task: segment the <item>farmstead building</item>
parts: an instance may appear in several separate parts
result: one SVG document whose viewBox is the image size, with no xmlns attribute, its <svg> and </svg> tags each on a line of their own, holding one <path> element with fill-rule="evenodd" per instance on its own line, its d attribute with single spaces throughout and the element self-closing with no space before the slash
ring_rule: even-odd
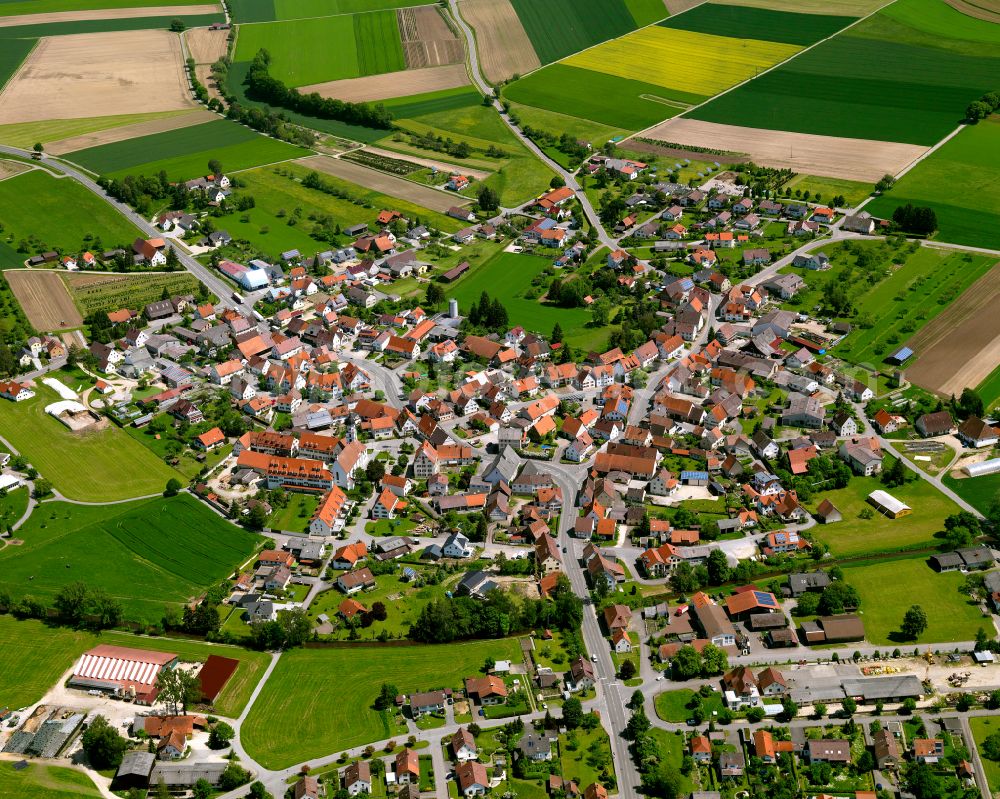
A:
<svg viewBox="0 0 1000 799">
<path fill-rule="evenodd" d="M 134 702 L 141 704 L 152 704 L 158 695 L 157 678 L 162 669 L 174 668 L 179 660 L 176 654 L 128 648 L 109 645 L 100 645 L 83 654 L 75 667 L 69 682 L 70 687 L 88 690 L 94 689 L 118 695 L 134 696 Z"/>
</svg>

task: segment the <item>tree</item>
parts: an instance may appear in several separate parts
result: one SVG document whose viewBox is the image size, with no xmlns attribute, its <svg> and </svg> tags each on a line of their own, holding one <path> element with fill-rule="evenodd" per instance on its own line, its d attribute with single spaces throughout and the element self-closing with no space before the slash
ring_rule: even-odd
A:
<svg viewBox="0 0 1000 799">
<path fill-rule="evenodd" d="M 630 709 L 634 710 L 644 705 L 644 695 L 640 689 L 636 689 L 633 693 L 627 705 Z"/>
<path fill-rule="evenodd" d="M 710 643 L 704 646 L 701 653 L 702 665 L 701 671 L 702 675 L 707 677 L 722 674 L 728 669 L 728 657 L 726 651 Z"/>
<path fill-rule="evenodd" d="M 709 575 L 709 580 L 712 585 L 720 585 L 726 582 L 729 578 L 730 570 L 725 552 L 720 549 L 713 549 L 706 561 L 706 565 Z"/>
<path fill-rule="evenodd" d="M 752 723 L 756 723 L 762 721 L 766 714 L 765 710 L 761 707 L 755 706 L 746 711 L 746 719 Z"/>
<path fill-rule="evenodd" d="M 220 789 L 227 792 L 247 783 L 252 775 L 235 761 L 231 761 L 220 776 L 218 785 Z"/>
<path fill-rule="evenodd" d="M 393 706 L 395 703 L 396 698 L 399 694 L 398 688 L 393 684 L 387 683 L 383 683 L 381 687 L 380 692 L 374 703 L 374 708 L 381 711 Z"/>
<path fill-rule="evenodd" d="M 856 609 L 860 603 L 859 595 L 852 585 L 840 581 L 832 583 L 824 589 L 817 607 L 818 612 L 822 615 L 834 615 L 843 613 L 847 610 Z"/>
<path fill-rule="evenodd" d="M 207 166 L 210 174 L 216 176 L 221 176 L 223 173 L 223 165 L 217 158 L 208 159 Z"/>
<path fill-rule="evenodd" d="M 176 478 L 171 478 L 167 481 L 164 493 L 163 491 L 165 497 L 172 497 L 178 494 L 182 487 L 181 482 Z"/>
<path fill-rule="evenodd" d="M 425 292 L 426 304 L 432 308 L 436 308 L 445 300 L 445 292 L 441 286 L 434 282 L 429 282 Z"/>
<path fill-rule="evenodd" d="M 491 187 L 484 185 L 479 188 L 477 195 L 477 201 L 479 206 L 483 211 L 490 212 L 498 210 L 500 206 L 500 201 L 498 193 Z"/>
<path fill-rule="evenodd" d="M 559 323 L 557 321 L 553 327 L 552 332 L 550 338 L 551 343 L 561 343 L 563 340 L 563 331 Z"/>
<path fill-rule="evenodd" d="M 994 761 L 1000 761 L 1000 733 L 993 733 L 985 738 L 980 748 L 981 754 L 988 759 Z"/>
<path fill-rule="evenodd" d="M 201 779 L 197 780 L 192 789 L 192 796 L 196 799 L 208 799 L 212 795 L 213 789 L 212 784 L 202 777 Z"/>
<path fill-rule="evenodd" d="M 170 24 L 170 31 L 179 33 L 184 31 L 187 28 L 183 20 L 179 18 L 174 18 Z"/>
<path fill-rule="evenodd" d="M 552 178 L 550 182 L 550 188 L 555 189 L 561 188 L 565 186 L 565 180 L 561 176 L 557 175 Z"/>
<path fill-rule="evenodd" d="M 846 697 L 841 704 L 841 713 L 846 717 L 851 717 L 857 711 L 857 703 L 852 697 Z"/>
<path fill-rule="evenodd" d="M 926 614 L 919 605 L 912 605 L 905 613 L 900 629 L 902 633 L 907 639 L 914 640 L 918 638 L 926 629 L 928 623 Z"/>
<path fill-rule="evenodd" d="M 820 719 L 826 716 L 827 712 L 827 708 L 826 703 L 818 702 L 813 705 L 814 714 L 817 719 Z"/>
<path fill-rule="evenodd" d="M 86 605 L 88 598 L 88 591 L 86 585 L 81 582 L 75 582 L 63 586 L 56 595 L 53 603 L 61 619 L 70 624 L 80 624 L 86 611 Z"/>
<path fill-rule="evenodd" d="M 179 705 L 186 715 L 188 706 L 201 700 L 201 685 L 196 675 L 181 669 L 163 669 L 158 674 L 156 684 L 160 694 L 165 701 L 172 705 L 173 713 L 176 714 Z"/>
<path fill-rule="evenodd" d="M 37 141 L 33 146 L 33 151 L 40 154 L 43 152 L 44 148 L 43 144 Z"/>
<path fill-rule="evenodd" d="M 209 747 L 213 749 L 221 749 L 226 748 L 234 737 L 235 733 L 232 727 L 226 723 L 220 721 L 215 724 L 210 731 L 209 736 Z"/>
<path fill-rule="evenodd" d="M 977 100 L 970 103 L 967 107 L 965 115 L 967 120 L 974 124 L 983 119 L 989 117 L 993 109 L 986 103 L 981 100 Z"/>
<path fill-rule="evenodd" d="M 636 676 L 636 667 L 634 661 L 627 659 L 621 663 L 619 670 L 619 678 L 623 680 L 629 680 Z"/>
<path fill-rule="evenodd" d="M 578 728 L 582 723 L 583 717 L 582 702 L 576 697 L 572 697 L 565 701 L 562 708 L 562 712 L 563 722 L 567 729 L 572 730 Z"/>
<path fill-rule="evenodd" d="M 118 733 L 116 729 L 110 725 L 104 716 L 99 715 L 89 724 L 82 737 L 82 745 L 92 768 L 99 770 L 109 769 L 117 767 L 121 762 L 123 755 L 128 748 L 128 741 Z"/>
<path fill-rule="evenodd" d="M 787 695 L 782 701 L 783 714 L 786 720 L 790 721 L 796 717 L 798 713 L 798 705 Z"/>
<path fill-rule="evenodd" d="M 907 697 L 901 704 L 901 710 L 905 715 L 909 715 L 913 713 L 916 709 L 917 705 L 915 700 L 911 697 Z"/>
<path fill-rule="evenodd" d="M 385 469 L 384 462 L 377 459 L 372 459 L 365 468 L 366 478 L 373 483 L 377 483 L 381 481 L 385 475 Z"/>
<path fill-rule="evenodd" d="M 42 478 L 36 478 L 33 483 L 33 490 L 32 494 L 35 499 L 43 499 L 53 494 L 53 486 L 49 480 Z"/>
</svg>

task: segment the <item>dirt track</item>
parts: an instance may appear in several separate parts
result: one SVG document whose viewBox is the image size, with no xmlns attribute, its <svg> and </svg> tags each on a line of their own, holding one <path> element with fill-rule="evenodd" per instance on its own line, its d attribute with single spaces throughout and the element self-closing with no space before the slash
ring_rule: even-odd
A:
<svg viewBox="0 0 1000 799">
<path fill-rule="evenodd" d="M 420 6 L 422 7 L 400 9 L 396 12 L 407 66 L 412 69 L 458 63 L 464 61 L 464 46 L 462 42 L 446 23 L 441 13 L 436 6 Z"/>
<path fill-rule="evenodd" d="M 229 30 L 211 30 L 207 28 L 192 28 L 184 33 L 184 39 L 190 54 L 197 64 L 213 64 L 226 54 Z"/>
<path fill-rule="evenodd" d="M 54 155 L 60 155 L 95 146 L 117 142 L 161 132 L 183 128 L 214 120 L 218 118 L 215 114 L 207 110 L 196 110 L 184 114 L 133 124 L 68 138 L 48 143 L 45 148 L 47 152 Z"/>
<path fill-rule="evenodd" d="M 516 74 L 523 75 L 540 67 L 540 61 L 514 9 L 507 0 L 462 0 L 459 9 L 463 17 L 475 30 L 481 66 L 486 78 L 492 82 L 499 82 Z"/>
<path fill-rule="evenodd" d="M 407 96 L 457 87 L 469 84 L 468 74 L 464 64 L 447 65 L 387 73 L 365 77 L 337 80 L 298 88 L 301 93 L 317 92 L 325 97 L 330 97 L 352 102 L 375 101 L 390 98 Z"/>
<path fill-rule="evenodd" d="M 468 204 L 469 200 L 456 194 L 440 191 L 427 187 L 353 163 L 320 155 L 307 157 L 297 162 L 303 166 L 341 178 L 387 195 L 412 202 L 434 211 L 443 212 L 452 206 Z"/>
<path fill-rule="evenodd" d="M 780 168 L 789 168 L 801 173 L 855 180 L 873 183 L 886 174 L 895 174 L 926 152 L 927 148 L 906 144 L 795 133 L 727 125 L 677 117 L 642 133 L 648 138 L 715 149 L 747 153 L 758 164 Z"/>
<path fill-rule="evenodd" d="M 973 284 L 945 310 L 919 331 L 907 345 L 915 351 L 917 359 L 914 365 L 905 372 L 911 382 L 944 396 L 957 395 L 965 388 L 978 386 L 1000 363 L 1000 317 L 995 310 L 1000 299 L 1000 263 Z"/>
<path fill-rule="evenodd" d="M 191 108 L 195 105 L 189 94 L 187 79 L 184 73 L 179 36 L 167 31 L 149 30 L 69 35 L 42 39 L 0 95 L 0 124 L 57 119 L 84 118 Z"/>
<path fill-rule="evenodd" d="M 0 27 L 4 27 L 93 20 L 135 18 L 177 16 L 209 14 L 221 12 L 219 4 L 204 4 L 187 6 L 162 6 L 139 8 L 96 9 L 9 16 L 0 16 Z"/>
<path fill-rule="evenodd" d="M 3 273 L 31 324 L 39 331 L 52 331 L 82 325 L 82 316 L 74 304 L 68 289 L 58 273 L 51 271 L 8 270 Z"/>
</svg>

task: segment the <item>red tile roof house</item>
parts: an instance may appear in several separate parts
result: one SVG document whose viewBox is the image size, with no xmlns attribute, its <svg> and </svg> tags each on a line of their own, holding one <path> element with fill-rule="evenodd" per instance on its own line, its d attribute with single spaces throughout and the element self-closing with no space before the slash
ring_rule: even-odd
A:
<svg viewBox="0 0 1000 799">
<path fill-rule="evenodd" d="M 420 779 L 419 759 L 417 751 L 406 748 L 395 757 L 395 780 L 397 785 L 418 784 Z"/>
</svg>

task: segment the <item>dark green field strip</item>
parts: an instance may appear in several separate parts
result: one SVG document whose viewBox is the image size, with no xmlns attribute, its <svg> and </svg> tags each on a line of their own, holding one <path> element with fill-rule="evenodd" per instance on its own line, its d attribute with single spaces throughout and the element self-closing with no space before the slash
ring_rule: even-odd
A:
<svg viewBox="0 0 1000 799">
<path fill-rule="evenodd" d="M 276 20 L 274 0 L 229 0 L 232 17 L 237 23 L 254 22 L 268 22 Z"/>
<path fill-rule="evenodd" d="M 364 76 L 404 70 L 406 65 L 395 11 L 379 11 L 358 14 L 353 17 L 358 61 L 359 75 Z"/>
<path fill-rule="evenodd" d="M 663 0 L 625 0 L 626 5 L 634 20 L 636 28 L 643 27 L 663 19 L 669 15 Z"/>
<path fill-rule="evenodd" d="M 986 55 L 972 56 L 945 50 L 843 34 L 821 44 L 784 65 L 708 103 L 691 114 L 693 118 L 719 123 L 826 135 L 932 145 L 956 127 L 964 117 L 964 109 L 970 101 L 995 88 L 1000 75 L 1000 59 Z M 867 65 L 864 70 L 847 70 L 858 63 Z"/>
<path fill-rule="evenodd" d="M 778 42 L 807 46 L 830 36 L 854 21 L 853 17 L 788 12 L 750 7 L 707 3 L 695 7 L 678 16 L 659 22 L 661 26 L 709 34 Z"/>
<path fill-rule="evenodd" d="M 482 97 L 477 90 L 467 88 L 458 91 L 434 92 L 398 98 L 383 102 L 396 119 L 410 119 L 428 114 L 454 110 L 480 104 Z"/>
<path fill-rule="evenodd" d="M 625 34 L 635 29 L 635 22 L 623 0 L 551 0 L 543 3 L 536 0 L 510 0 L 542 64 L 554 61 L 599 43 Z"/>
<path fill-rule="evenodd" d="M 54 36 L 91 33 L 157 29 L 168 29 L 174 17 L 149 17 L 90 20 L 56 23 L 48 23 L 0 28 L 0 40 L 7 39 L 38 38 L 45 36 Z M 225 22 L 225 17 L 221 14 L 204 14 L 200 15 L 180 15 L 176 17 L 184 22 L 187 27 L 205 27 L 218 22 Z M 0 46 L 0 52 L 10 45 L 5 41 Z"/>
<path fill-rule="evenodd" d="M 218 148 L 254 140 L 259 135 L 249 129 L 227 120 L 218 120 L 186 128 L 154 134 L 133 139 L 84 149 L 68 154 L 67 159 L 86 167 L 99 175 L 128 169 L 133 166 L 149 162 L 151 158 L 163 160 L 213 148 Z"/>
<path fill-rule="evenodd" d="M 36 39 L 21 39 L 12 41 L 6 41 L 0 44 L 0 88 L 1 90 L 13 75 L 36 44 Z"/>
<path fill-rule="evenodd" d="M 626 129 L 639 130 L 680 113 L 683 108 L 653 98 L 693 105 L 703 101 L 704 97 L 659 86 L 562 64 L 552 64 L 504 88 L 504 96 L 518 103 Z"/>
</svg>

